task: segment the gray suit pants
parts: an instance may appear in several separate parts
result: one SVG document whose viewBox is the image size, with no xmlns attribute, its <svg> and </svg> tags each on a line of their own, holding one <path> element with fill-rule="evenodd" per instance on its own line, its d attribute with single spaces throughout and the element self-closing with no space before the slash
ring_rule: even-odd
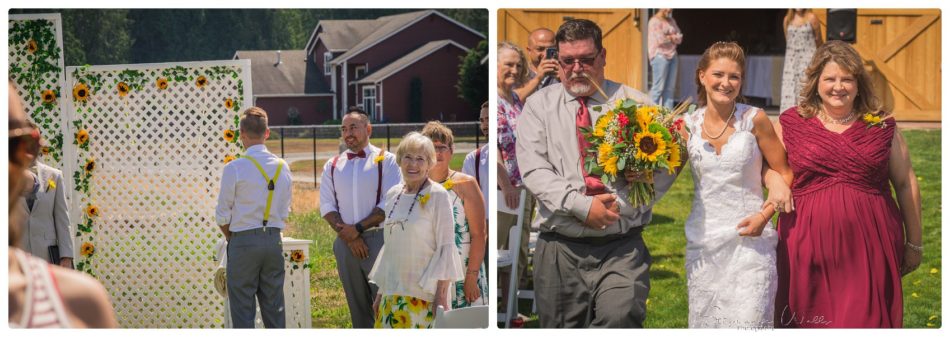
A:
<svg viewBox="0 0 950 337">
<path fill-rule="evenodd" d="M 337 263 L 337 268 L 345 293 L 351 317 L 353 328 L 373 328 L 375 314 L 372 310 L 372 305 L 378 290 L 377 286 L 369 283 L 368 277 L 384 243 L 383 230 L 364 231 L 361 236 L 369 249 L 369 256 L 365 259 L 361 260 L 353 255 L 351 251 L 344 241 L 338 237 L 334 242 L 333 250 Z"/>
<path fill-rule="evenodd" d="M 267 228 L 266 232 L 260 229 L 232 233 L 227 249 L 228 256 L 227 265 L 227 289 L 231 315 L 234 328 L 253 328 L 256 310 L 255 296 L 261 308 L 261 317 L 266 328 L 286 328 L 286 317 L 283 286 L 285 273 L 280 232 L 277 228 Z"/>
<path fill-rule="evenodd" d="M 537 243 L 534 265 L 535 292 L 541 328 L 570 328 L 589 327 L 642 328 L 646 313 L 646 301 L 649 291 L 649 266 L 652 261 L 638 228 L 623 236 L 610 239 L 571 239 L 552 233 L 541 233 Z"/>
</svg>

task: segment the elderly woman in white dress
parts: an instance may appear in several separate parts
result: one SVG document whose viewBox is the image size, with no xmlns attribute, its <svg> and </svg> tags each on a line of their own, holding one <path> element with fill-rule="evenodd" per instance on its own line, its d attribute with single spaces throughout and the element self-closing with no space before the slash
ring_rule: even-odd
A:
<svg viewBox="0 0 950 337">
<path fill-rule="evenodd" d="M 402 174 L 403 181 L 389 190 L 386 196 L 386 219 L 383 224 L 385 243 L 368 278 L 380 287 L 374 303 L 375 328 L 430 328 L 438 305 L 448 309 L 451 299 L 449 290 L 454 282 L 463 280 L 464 273 L 455 242 L 454 222 L 448 193 L 442 185 L 432 182 L 428 177 L 429 170 L 436 164 L 435 148 L 431 140 L 417 132 L 411 132 L 404 137 L 397 148 L 396 155 Z"/>
</svg>

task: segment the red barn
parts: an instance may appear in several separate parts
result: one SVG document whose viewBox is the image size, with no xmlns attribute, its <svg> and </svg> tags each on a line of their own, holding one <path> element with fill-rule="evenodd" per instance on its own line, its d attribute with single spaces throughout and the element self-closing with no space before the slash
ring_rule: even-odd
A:
<svg viewBox="0 0 950 337">
<path fill-rule="evenodd" d="M 365 110 L 377 121 L 396 123 L 437 119 L 444 121 L 476 121 L 479 112 L 470 108 L 457 92 L 458 72 L 462 57 L 480 41 L 486 39 L 484 35 L 435 10 L 421 11 L 381 17 L 374 20 L 321 20 L 315 28 L 304 50 L 284 51 L 237 51 L 234 59 L 252 59 L 252 83 L 255 104 L 269 111 L 271 125 L 304 124 L 319 124 L 332 119 L 338 119 L 347 106 L 359 106 Z"/>
</svg>

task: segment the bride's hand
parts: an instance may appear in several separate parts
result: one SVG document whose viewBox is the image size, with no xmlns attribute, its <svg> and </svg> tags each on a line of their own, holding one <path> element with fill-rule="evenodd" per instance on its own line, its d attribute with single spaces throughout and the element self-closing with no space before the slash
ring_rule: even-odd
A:
<svg viewBox="0 0 950 337">
<path fill-rule="evenodd" d="M 744 236 L 757 237 L 761 235 L 768 221 L 762 213 L 755 213 L 747 217 L 742 220 L 737 227 L 740 236 Z"/>
</svg>

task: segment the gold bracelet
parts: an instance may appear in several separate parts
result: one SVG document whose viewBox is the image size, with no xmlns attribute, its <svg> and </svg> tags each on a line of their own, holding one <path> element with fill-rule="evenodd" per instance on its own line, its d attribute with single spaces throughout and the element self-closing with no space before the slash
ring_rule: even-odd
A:
<svg viewBox="0 0 950 337">
<path fill-rule="evenodd" d="M 908 241 L 909 242 L 905 242 L 905 246 L 918 253 L 921 254 L 923 253 L 923 248 L 922 244 L 918 246 L 913 244 Z"/>
</svg>

